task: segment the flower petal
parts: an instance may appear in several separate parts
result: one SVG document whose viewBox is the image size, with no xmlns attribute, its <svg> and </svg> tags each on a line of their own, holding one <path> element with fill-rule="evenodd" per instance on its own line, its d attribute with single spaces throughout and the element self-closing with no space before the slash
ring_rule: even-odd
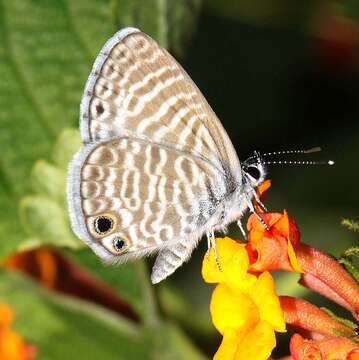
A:
<svg viewBox="0 0 359 360">
<path fill-rule="evenodd" d="M 214 255 L 214 251 L 210 251 L 209 255 L 207 253 L 202 262 L 202 275 L 205 281 L 209 283 L 218 283 L 225 282 L 233 287 L 236 284 L 242 284 L 243 280 L 248 276 L 247 273 L 249 262 L 248 255 L 244 244 L 231 239 L 227 237 L 216 239 L 216 246 L 218 259 L 221 266 L 221 271 L 218 267 Z"/>
<path fill-rule="evenodd" d="M 234 359 L 239 360 L 247 359 L 266 360 L 270 356 L 272 351 L 276 344 L 275 334 L 272 326 L 265 321 L 261 321 L 250 331 L 245 332 L 242 337 L 240 342 L 238 344 Z"/>
<path fill-rule="evenodd" d="M 279 296 L 280 303 L 284 313 L 286 323 L 300 329 L 302 329 L 308 332 L 319 334 L 330 337 L 341 335 L 349 337 L 355 335 L 352 328 L 338 322 L 331 317 L 324 311 L 320 309 L 316 306 L 302 299 L 286 296 Z"/>
<path fill-rule="evenodd" d="M 264 272 L 259 276 L 254 288 L 252 292 L 252 299 L 257 305 L 261 320 L 264 320 L 270 324 L 271 324 L 274 329 L 279 332 L 285 332 L 286 330 L 283 311 L 281 310 L 279 299 L 276 293 L 275 286 L 272 276 L 269 272 Z"/>
<path fill-rule="evenodd" d="M 225 328 L 239 329 L 250 326 L 252 326 L 259 321 L 259 313 L 257 307 L 250 297 L 239 291 L 235 290 L 224 284 L 217 285 L 212 294 L 210 309 L 213 323 L 219 332 L 223 335 Z"/>
<path fill-rule="evenodd" d="M 290 344 L 290 348 L 291 354 L 295 360 L 319 360 L 324 359 L 326 360 L 349 359 L 353 360 L 357 356 L 359 349 L 358 345 L 349 339 L 342 337 L 337 337 L 327 338 L 320 340 L 313 340 L 305 339 L 298 334 L 294 334 L 291 339 Z"/>
<path fill-rule="evenodd" d="M 226 328 L 223 334 L 223 338 L 221 344 L 213 358 L 213 360 L 229 360 L 234 359 L 235 353 L 237 348 L 238 338 L 237 340 L 238 335 L 236 330 L 230 328 Z"/>
<path fill-rule="evenodd" d="M 291 241 L 288 241 L 288 255 L 290 263 L 294 271 L 302 273 L 303 271 L 303 270 L 298 260 L 293 246 Z"/>
</svg>

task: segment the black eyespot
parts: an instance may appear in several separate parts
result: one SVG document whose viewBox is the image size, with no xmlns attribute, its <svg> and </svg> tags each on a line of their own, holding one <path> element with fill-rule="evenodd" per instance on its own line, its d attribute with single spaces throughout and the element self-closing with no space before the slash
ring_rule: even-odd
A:
<svg viewBox="0 0 359 360">
<path fill-rule="evenodd" d="M 117 238 L 115 238 L 113 242 L 113 245 L 116 251 L 119 252 L 126 246 L 126 242 L 124 240 Z"/>
<path fill-rule="evenodd" d="M 100 216 L 95 219 L 94 226 L 97 233 L 102 235 L 109 232 L 109 231 L 113 229 L 114 223 L 113 219 L 111 217 L 107 216 Z"/>
<path fill-rule="evenodd" d="M 253 166 L 250 166 L 246 168 L 245 171 L 248 174 L 253 178 L 256 180 L 259 180 L 261 176 L 261 172 L 260 171 L 257 167 Z"/>
</svg>

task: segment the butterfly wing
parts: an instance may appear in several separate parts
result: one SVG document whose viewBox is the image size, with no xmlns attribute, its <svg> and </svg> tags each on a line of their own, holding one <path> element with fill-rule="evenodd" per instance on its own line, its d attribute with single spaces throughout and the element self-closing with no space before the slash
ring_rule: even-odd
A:
<svg viewBox="0 0 359 360">
<path fill-rule="evenodd" d="M 139 257 L 152 252 L 165 249 L 173 254 L 173 260 L 169 256 L 163 264 L 167 269 L 162 269 L 161 264 L 154 281 L 158 281 L 172 272 L 189 256 L 199 237 L 207 226 L 208 222 L 218 209 L 226 192 L 225 175 L 210 162 L 177 149 L 169 148 L 140 139 L 124 137 L 85 145 L 71 162 L 68 189 L 68 201 L 73 229 L 101 258 L 108 262 L 117 263 L 133 257 Z"/>
<path fill-rule="evenodd" d="M 237 155 L 229 138 L 222 125 L 197 87 L 183 69 L 171 55 L 151 38 L 137 29 L 127 28 L 115 34 L 105 45 L 97 57 L 86 85 L 81 105 L 80 125 L 82 138 L 85 143 L 109 139 L 114 137 L 127 136 L 145 139 L 204 157 L 217 166 L 224 168 L 239 184 L 241 180 L 241 171 Z"/>
</svg>

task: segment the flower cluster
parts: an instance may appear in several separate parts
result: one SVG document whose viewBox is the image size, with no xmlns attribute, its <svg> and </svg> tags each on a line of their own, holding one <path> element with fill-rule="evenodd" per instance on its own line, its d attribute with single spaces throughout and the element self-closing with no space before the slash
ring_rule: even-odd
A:
<svg viewBox="0 0 359 360">
<path fill-rule="evenodd" d="M 318 292 L 352 312 L 354 318 L 358 320 L 359 308 L 359 287 L 355 280 L 343 269 L 335 259 L 308 245 L 301 243 L 299 230 L 293 219 L 285 212 L 261 212 L 261 216 L 267 225 L 266 229 L 254 214 L 250 216 L 247 223 L 248 236 L 245 243 L 228 238 L 216 239 L 216 246 L 221 269 L 218 268 L 213 251 L 208 252 L 203 260 L 202 275 L 207 283 L 218 283 L 212 294 L 210 308 L 213 324 L 223 336 L 222 342 L 214 357 L 217 360 L 245 359 L 268 360 L 276 344 L 275 332 L 286 332 L 286 326 L 295 332 L 292 336 L 289 347 L 291 355 L 284 359 L 301 360 L 333 359 L 359 360 L 358 329 L 354 323 L 339 318 L 302 299 L 277 295 L 270 271 L 275 270 L 295 271 L 301 273 L 300 284 Z M 258 191 L 259 196 L 270 186 L 267 181 Z"/>
<path fill-rule="evenodd" d="M 4 304 L 0 304 L 0 360 L 30 360 L 34 358 L 36 354 L 36 350 L 33 346 L 26 344 L 18 333 L 11 329 L 12 324 L 14 316 L 12 309 L 8 305 Z"/>
</svg>

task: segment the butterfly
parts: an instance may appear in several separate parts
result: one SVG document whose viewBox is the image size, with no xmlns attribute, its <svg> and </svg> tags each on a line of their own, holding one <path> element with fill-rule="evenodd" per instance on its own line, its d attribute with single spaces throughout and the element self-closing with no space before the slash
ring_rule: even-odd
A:
<svg viewBox="0 0 359 360">
<path fill-rule="evenodd" d="M 200 91 L 185 71 L 172 56 L 149 36 L 135 28 L 125 28 L 116 33 L 103 47 L 96 59 L 86 84 L 80 108 L 80 129 L 83 146 L 70 162 L 68 180 L 68 205 L 71 224 L 74 231 L 104 262 L 115 264 L 158 252 L 153 268 L 151 277 L 152 283 L 157 283 L 169 276 L 187 260 L 203 235 L 207 235 L 209 246 L 215 248 L 213 231 L 225 231 L 227 224 L 240 220 L 246 210 L 254 211 L 252 200 L 256 197 L 255 188 L 264 180 L 266 173 L 265 165 L 258 153 L 241 164 L 233 145 L 224 128 Z"/>
</svg>

